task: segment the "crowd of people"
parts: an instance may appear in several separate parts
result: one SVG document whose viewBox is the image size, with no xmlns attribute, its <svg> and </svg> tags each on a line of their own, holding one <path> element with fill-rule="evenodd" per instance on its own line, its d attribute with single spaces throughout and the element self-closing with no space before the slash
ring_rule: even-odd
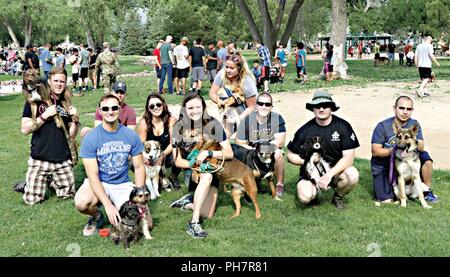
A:
<svg viewBox="0 0 450 277">
<path fill-rule="evenodd" d="M 142 118 L 137 123 L 135 110 L 126 104 L 127 86 L 125 82 L 115 80 L 116 71 L 110 70 L 108 66 L 116 67 L 117 57 L 109 50 L 110 44 L 104 43 L 104 49 L 95 62 L 95 69 L 102 65 L 106 94 L 99 99 L 93 128 L 82 128 L 80 153 L 87 176 L 79 189 L 75 192 L 75 177 L 73 172 L 70 149 L 63 131 L 55 124 L 59 118 L 72 139 L 77 136 L 80 123 L 77 109 L 73 106 L 71 97 L 74 93 L 67 85 L 67 73 L 63 66 L 53 66 L 44 71 L 47 76 L 52 102 L 35 101 L 36 109 L 27 101 L 23 109 L 21 130 L 24 135 L 32 134 L 30 155 L 23 199 L 29 205 L 44 202 L 47 187 L 55 188 L 58 198 L 75 198 L 75 208 L 89 218 L 82 232 L 86 236 L 93 235 L 106 221 L 98 206 L 103 205 L 109 222 L 115 226 L 120 220 L 119 208 L 129 197 L 130 192 L 134 186 L 145 187 L 145 166 L 154 163 L 171 168 L 171 179 L 175 189 L 184 189 L 178 180 L 179 172 L 184 171 L 184 184 L 189 193 L 174 202 L 169 206 L 193 211 L 192 218 L 186 228 L 187 233 L 196 239 L 208 236 L 202 225 L 202 219 L 213 218 L 216 207 L 220 182 L 216 173 L 201 170 L 198 181 L 191 178 L 193 164 L 201 164 L 208 158 L 228 160 L 234 157 L 239 158 L 254 150 L 258 141 L 266 140 L 275 147 L 276 197 L 282 200 L 285 190 L 285 161 L 300 166 L 299 175 L 295 185 L 297 200 L 306 205 L 316 205 L 321 198 L 321 193 L 331 188 L 334 192 L 332 203 L 338 210 L 346 208 L 344 197 L 355 188 L 359 179 L 358 169 L 354 165 L 355 149 L 360 146 L 356 133 L 348 122 L 332 113 L 340 108 L 327 91 L 318 90 L 304 107 L 315 115 L 299 129 L 287 145 L 287 154 L 285 158 L 283 147 L 286 141 L 286 126 L 282 115 L 272 111 L 274 104 L 269 89 L 269 79 L 267 74 L 271 66 L 270 52 L 259 41 L 254 42 L 262 61 L 255 60 L 252 71 L 244 56 L 231 44 L 224 50 L 222 41 L 217 42 L 218 49 L 216 54 L 214 44 L 208 44 L 209 52 L 205 51 L 200 38 L 196 40 L 196 49 L 186 50 L 187 37 L 182 38 L 180 44 L 172 49 L 172 37 L 168 35 L 165 41 L 159 43 L 160 59 L 156 65 L 161 74 L 158 89 L 147 97 Z M 412 118 L 413 100 L 407 96 L 399 96 L 393 106 L 394 116 L 376 125 L 372 139 L 372 166 L 374 199 L 384 203 L 392 203 L 395 197 L 388 177 L 390 156 L 396 141 L 392 125 L 393 121 L 404 128 L 419 123 Z M 209 97 L 215 104 L 223 101 L 217 94 L 221 88 L 238 87 L 244 92 L 245 100 L 234 107 L 238 114 L 238 120 L 231 124 L 222 118 L 214 118 L 208 114 L 205 100 L 200 94 L 204 70 L 208 70 L 211 86 Z M 313 137 L 319 137 L 323 143 L 323 158 L 331 167 L 315 182 L 305 177 L 305 164 L 308 154 L 305 146 Z M 434 202 L 438 199 L 431 190 L 432 159 L 425 150 L 423 136 L 421 128 L 418 136 L 422 175 L 426 200 Z M 184 94 L 180 114 L 176 115 L 171 112 L 163 96 L 163 87 L 166 75 L 168 79 L 168 92 Z M 142 153 L 144 149 L 143 144 L 147 139 L 160 142 L 162 153 L 159 161 L 144 160 Z M 68 60 L 71 64 L 79 63 L 81 80 L 87 78 L 91 62 L 82 63 L 82 57 L 89 57 L 89 50 L 80 44 L 81 55 L 75 49 L 72 54 L 80 57 Z M 306 81 L 306 54 L 303 44 L 299 42 L 296 56 L 297 76 Z M 199 138 L 211 139 L 221 147 L 218 151 L 202 150 L 192 159 L 190 155 Z M 192 66 L 193 87 L 187 92 L 182 82 L 187 76 L 184 70 Z M 324 71 L 326 75 L 331 69 L 330 64 L 333 48 L 330 44 L 324 57 Z M 277 56 L 282 68 L 286 66 L 286 59 L 288 55 L 280 44 Z M 172 78 L 174 66 L 183 86 L 175 86 L 180 91 L 173 91 Z M 252 72 L 261 70 L 263 92 L 257 93 L 258 80 Z M 130 162 L 135 173 L 134 184 L 128 174 Z M 48 53 L 44 52 L 40 54 L 49 61 Z M 33 61 L 31 48 L 27 60 Z M 30 68 L 36 68 L 36 64 L 30 63 Z M 214 63 L 208 67 L 210 57 Z"/>
</svg>

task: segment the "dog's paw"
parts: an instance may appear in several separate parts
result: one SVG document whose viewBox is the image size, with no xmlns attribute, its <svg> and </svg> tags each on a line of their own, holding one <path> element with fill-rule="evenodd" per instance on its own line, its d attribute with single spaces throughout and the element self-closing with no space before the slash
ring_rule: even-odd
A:
<svg viewBox="0 0 450 277">
<path fill-rule="evenodd" d="M 431 206 L 427 204 L 422 206 L 424 207 L 422 208 L 428 209 L 432 209 L 432 206 Z"/>
<path fill-rule="evenodd" d="M 146 236 L 145 235 L 145 239 L 147 240 L 151 240 L 154 238 L 150 235 Z"/>
<path fill-rule="evenodd" d="M 374 203 L 376 207 L 380 207 L 381 205 L 382 204 L 378 201 L 375 201 Z"/>
</svg>

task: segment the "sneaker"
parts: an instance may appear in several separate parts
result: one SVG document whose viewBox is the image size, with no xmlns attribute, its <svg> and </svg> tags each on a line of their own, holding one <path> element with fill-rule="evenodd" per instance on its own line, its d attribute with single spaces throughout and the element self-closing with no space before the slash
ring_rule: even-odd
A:
<svg viewBox="0 0 450 277">
<path fill-rule="evenodd" d="M 83 236 L 90 236 L 96 233 L 97 233 L 98 229 L 104 225 L 105 221 L 103 216 L 101 212 L 100 211 L 100 215 L 96 218 L 95 218 L 91 216 L 88 217 L 88 221 L 83 230 Z"/>
<path fill-rule="evenodd" d="M 196 238 L 204 238 L 207 236 L 207 232 L 203 230 L 203 229 L 200 224 L 201 223 L 189 223 L 187 226 L 187 233 L 193 237 Z"/>
<path fill-rule="evenodd" d="M 419 98 L 423 98 L 424 96 L 423 92 L 418 89 L 415 90 L 415 91 L 417 95 Z"/>
<path fill-rule="evenodd" d="M 276 187 L 276 197 L 281 198 L 283 197 L 284 193 L 284 186 L 279 184 Z"/>
<path fill-rule="evenodd" d="M 431 96 L 431 95 L 429 91 L 424 91 L 424 96 Z"/>
<path fill-rule="evenodd" d="M 335 193 L 332 200 L 332 204 L 338 209 L 340 210 L 345 209 L 345 205 L 343 199 L 343 197 L 337 195 L 337 193 Z"/>
<path fill-rule="evenodd" d="M 425 191 L 424 194 L 425 200 L 428 202 L 432 203 L 436 203 L 438 201 L 438 197 L 431 191 L 431 188 L 429 191 Z"/>
<path fill-rule="evenodd" d="M 193 203 L 193 195 L 189 194 L 187 194 L 185 195 L 179 199 L 171 203 L 170 206 L 172 208 L 178 208 L 183 209 L 186 204 Z"/>
</svg>

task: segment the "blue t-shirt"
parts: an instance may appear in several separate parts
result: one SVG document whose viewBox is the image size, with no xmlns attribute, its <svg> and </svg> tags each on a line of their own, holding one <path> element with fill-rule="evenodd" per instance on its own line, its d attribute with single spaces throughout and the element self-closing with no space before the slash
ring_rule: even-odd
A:
<svg viewBox="0 0 450 277">
<path fill-rule="evenodd" d="M 47 60 L 52 60 L 52 57 L 50 51 L 46 48 L 42 50 L 39 59 L 40 59 L 42 63 L 42 67 L 44 72 L 48 72 L 51 71 L 52 67 L 52 64 L 48 63 Z"/>
<path fill-rule="evenodd" d="M 297 66 L 300 67 L 305 67 L 306 63 L 306 51 L 303 49 L 302 49 L 298 51 L 298 59 Z M 303 64 L 302 58 L 303 56 L 305 64 L 304 62 Z"/>
<path fill-rule="evenodd" d="M 371 142 L 373 144 L 378 144 L 383 145 L 383 148 L 390 148 L 394 146 L 397 142 L 396 136 L 392 127 L 394 121 L 394 117 L 391 117 L 377 124 L 373 132 Z M 390 155 L 387 157 L 371 157 L 372 173 L 374 175 L 378 175 L 385 170 L 389 170 Z M 417 136 L 417 140 L 423 140 L 423 135 L 422 130 L 419 123 L 414 119 L 410 118 L 406 124 L 401 127 L 404 128 L 408 128 L 417 123 L 419 130 Z"/>
<path fill-rule="evenodd" d="M 279 50 L 278 48 L 277 53 L 277 55 L 280 61 L 281 64 L 282 62 L 282 64 L 287 62 L 286 58 L 286 54 L 284 49 Z"/>
<path fill-rule="evenodd" d="M 222 68 L 226 67 L 225 66 L 225 64 L 227 53 L 227 49 L 225 48 L 220 48 L 217 53 L 217 56 L 219 60 L 222 60 Z"/>
<path fill-rule="evenodd" d="M 56 64 L 57 67 L 61 67 L 62 64 L 64 66 L 61 68 L 65 68 L 66 63 L 65 62 L 65 57 L 62 55 L 61 55 L 57 57 Z"/>
<path fill-rule="evenodd" d="M 138 135 L 132 130 L 120 124 L 117 131 L 113 132 L 106 131 L 101 124 L 88 133 L 88 134 L 83 140 L 80 151 L 80 157 L 89 159 L 93 158 L 97 159 L 99 172 L 99 178 L 101 182 L 105 182 L 111 184 L 120 184 L 130 182 L 128 174 L 129 167 L 128 162 L 129 154 L 133 157 L 142 153 L 144 149 L 144 147 Z"/>
</svg>

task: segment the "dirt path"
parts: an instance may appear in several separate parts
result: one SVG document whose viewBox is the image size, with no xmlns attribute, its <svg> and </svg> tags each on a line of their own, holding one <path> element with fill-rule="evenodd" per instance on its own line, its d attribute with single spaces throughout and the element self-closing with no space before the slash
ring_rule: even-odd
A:
<svg viewBox="0 0 450 277">
<path fill-rule="evenodd" d="M 450 81 L 438 81 L 430 85 L 431 98 L 420 99 L 414 94 L 414 89 L 418 87 L 418 82 L 393 82 L 375 83 L 361 87 L 353 86 L 344 86 L 327 89 L 332 93 L 334 101 L 342 108 L 335 114 L 350 122 L 356 132 L 361 146 L 355 151 L 358 158 L 370 159 L 371 155 L 370 141 L 373 130 L 377 123 L 388 117 L 393 116 L 392 106 L 396 98 L 402 94 L 411 96 L 414 101 L 414 108 L 413 117 L 419 121 L 423 129 L 426 146 L 432 157 L 437 168 L 450 170 L 450 159 L 448 158 L 450 147 L 448 143 L 450 139 L 450 124 L 446 124 L 450 119 Z M 285 118 L 287 131 L 287 142 L 289 142 L 298 128 L 313 117 L 313 113 L 305 109 L 305 103 L 311 100 L 312 96 L 316 89 L 304 92 L 290 93 L 278 93 L 273 95 L 274 101 L 274 111 L 278 112 Z M 207 101 L 208 110 L 211 115 L 218 117 L 217 108 L 211 101 Z M 179 114 L 180 105 L 169 107 L 173 113 Z"/>
</svg>

